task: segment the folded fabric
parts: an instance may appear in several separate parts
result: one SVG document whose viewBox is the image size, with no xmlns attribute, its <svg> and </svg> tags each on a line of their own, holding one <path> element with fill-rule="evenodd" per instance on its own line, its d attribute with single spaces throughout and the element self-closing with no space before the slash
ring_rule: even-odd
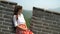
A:
<svg viewBox="0 0 60 34">
<path fill-rule="evenodd" d="M 27 29 L 28 30 L 20 30 L 18 27 L 16 33 L 23 34 L 33 34 L 33 32 Z M 18 25 L 23 28 L 25 28 L 28 27 L 23 24 Z M 18 32 L 17 33 L 17 31 L 18 31 Z"/>
</svg>

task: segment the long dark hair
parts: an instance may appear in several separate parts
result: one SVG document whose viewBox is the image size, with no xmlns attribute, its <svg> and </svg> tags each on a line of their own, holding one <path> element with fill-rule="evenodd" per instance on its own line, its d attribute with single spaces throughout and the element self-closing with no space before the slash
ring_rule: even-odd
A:
<svg viewBox="0 0 60 34">
<path fill-rule="evenodd" d="M 15 6 L 14 13 L 14 15 L 17 15 L 19 10 L 22 10 L 22 6 Z"/>
</svg>

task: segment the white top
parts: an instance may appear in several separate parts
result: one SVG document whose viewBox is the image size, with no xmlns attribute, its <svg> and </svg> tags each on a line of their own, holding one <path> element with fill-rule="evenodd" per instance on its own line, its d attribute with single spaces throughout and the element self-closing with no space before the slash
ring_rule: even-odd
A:
<svg viewBox="0 0 60 34">
<path fill-rule="evenodd" d="M 16 20 L 16 15 L 13 16 L 13 20 L 14 24 L 15 27 L 19 25 L 20 24 L 25 24 L 26 23 L 24 18 L 23 14 L 19 15 L 18 16 L 18 20 Z"/>
</svg>

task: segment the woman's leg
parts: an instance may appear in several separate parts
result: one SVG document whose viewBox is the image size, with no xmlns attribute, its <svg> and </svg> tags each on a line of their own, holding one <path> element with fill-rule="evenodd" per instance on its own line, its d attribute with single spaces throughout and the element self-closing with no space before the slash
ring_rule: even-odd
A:
<svg viewBox="0 0 60 34">
<path fill-rule="evenodd" d="M 27 29 L 27 30 L 20 29 L 19 27 L 26 28 L 26 27 L 23 23 L 23 25 L 20 24 L 18 28 L 17 26 L 16 30 L 16 34 L 33 34 L 33 32 Z"/>
<path fill-rule="evenodd" d="M 16 34 L 22 34 L 22 30 L 20 30 L 17 26 L 16 30 Z"/>
</svg>

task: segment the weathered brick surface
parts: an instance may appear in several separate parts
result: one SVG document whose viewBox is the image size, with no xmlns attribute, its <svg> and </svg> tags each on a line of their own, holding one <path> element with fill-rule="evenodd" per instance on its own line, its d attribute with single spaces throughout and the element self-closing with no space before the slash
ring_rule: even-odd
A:
<svg viewBox="0 0 60 34">
<path fill-rule="evenodd" d="M 3 1 L 5 2 L 1 1 L 3 2 L 0 1 L 0 34 L 15 34 L 15 32 L 12 21 L 13 13 L 14 9 L 13 5 L 17 5 L 18 4 L 14 3 Z"/>
<path fill-rule="evenodd" d="M 31 21 L 30 25 L 31 24 L 30 26 L 32 31 L 36 34 L 60 34 L 60 14 L 55 12 L 53 12 L 46 10 L 38 8 L 33 7 L 33 13 Z"/>
</svg>

